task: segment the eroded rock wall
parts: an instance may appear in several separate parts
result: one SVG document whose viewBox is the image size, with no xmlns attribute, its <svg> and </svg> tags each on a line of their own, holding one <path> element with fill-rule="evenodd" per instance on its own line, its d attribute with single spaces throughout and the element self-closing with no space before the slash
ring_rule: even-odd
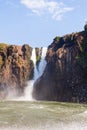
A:
<svg viewBox="0 0 87 130">
<path fill-rule="evenodd" d="M 24 89 L 26 85 L 26 81 L 28 80 L 31 75 L 31 73 L 33 69 L 33 64 L 31 60 L 30 59 L 32 51 L 32 48 L 30 46 L 26 45 L 20 46 L 12 45 L 0 44 L 0 98 L 6 98 L 6 97 L 9 93 L 13 93 L 11 94 L 18 96 L 22 94 L 23 94 Z"/>
<path fill-rule="evenodd" d="M 85 31 L 81 31 L 83 32 L 73 33 L 69 35 L 66 35 L 62 37 L 56 37 L 53 42 L 48 48 L 46 59 L 47 63 L 47 65 L 43 74 L 35 83 L 34 85 L 33 96 L 35 98 L 38 100 L 48 100 L 55 101 L 74 102 L 87 102 L 87 32 Z"/>
</svg>

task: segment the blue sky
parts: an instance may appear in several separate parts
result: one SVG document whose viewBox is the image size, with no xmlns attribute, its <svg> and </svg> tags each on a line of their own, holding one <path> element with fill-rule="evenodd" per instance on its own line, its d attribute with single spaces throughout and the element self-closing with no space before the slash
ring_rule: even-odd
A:
<svg viewBox="0 0 87 130">
<path fill-rule="evenodd" d="M 33 47 L 36 47 L 47 46 L 51 44 L 55 36 L 61 36 L 74 32 L 83 30 L 83 28 L 87 20 L 87 0 L 0 0 L 0 42 L 12 44 L 16 44 L 20 45 L 24 44 L 28 44 Z"/>
</svg>

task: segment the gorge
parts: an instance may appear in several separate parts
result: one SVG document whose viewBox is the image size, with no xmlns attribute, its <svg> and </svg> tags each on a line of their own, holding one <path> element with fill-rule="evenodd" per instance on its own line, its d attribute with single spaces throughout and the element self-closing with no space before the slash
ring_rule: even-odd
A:
<svg viewBox="0 0 87 130">
<path fill-rule="evenodd" d="M 5 99 L 3 98 L 10 97 L 10 91 L 12 94 L 11 96 L 17 96 L 21 98 L 21 99 L 32 100 L 32 99 L 39 100 L 57 101 L 68 102 L 75 102 L 86 103 L 87 101 L 87 26 L 85 25 L 84 31 L 68 34 L 62 37 L 55 37 L 52 44 L 48 46 L 48 50 L 47 48 L 33 48 L 28 45 L 18 46 L 12 45 L 0 44 L 0 98 Z"/>
<path fill-rule="evenodd" d="M 81 32 L 69 34 L 62 37 L 55 37 L 53 42 L 49 47 L 48 45 L 48 49 L 46 57 L 47 64 L 45 69 L 41 77 L 35 82 L 34 87 L 33 93 L 33 97 L 38 100 L 59 101 L 66 102 L 73 102 L 86 103 L 87 101 L 87 25 L 84 26 L 85 30 Z"/>
<path fill-rule="evenodd" d="M 22 46 L 3 44 L 2 42 L 0 45 L 0 130 L 57 130 L 87 130 L 87 73 L 87 29 L 85 26 L 85 30 L 77 33 L 68 34 L 62 37 L 56 36 L 53 41 L 51 45 L 48 46 L 48 48 L 44 47 L 38 48 L 39 47 L 33 48 L 26 44 Z"/>
</svg>

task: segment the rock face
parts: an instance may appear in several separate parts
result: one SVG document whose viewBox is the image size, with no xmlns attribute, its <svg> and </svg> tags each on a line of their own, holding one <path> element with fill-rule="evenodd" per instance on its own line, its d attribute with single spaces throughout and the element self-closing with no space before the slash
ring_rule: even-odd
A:
<svg viewBox="0 0 87 130">
<path fill-rule="evenodd" d="M 62 37 L 56 37 L 53 42 L 48 48 L 46 59 L 47 63 L 46 67 L 42 76 L 35 82 L 34 87 L 33 93 L 33 97 L 38 100 L 50 100 L 54 101 L 73 102 L 87 102 L 87 32 L 85 29 L 85 31 L 69 34 L 71 35 L 66 35 Z"/>
<path fill-rule="evenodd" d="M 19 95 L 23 94 L 24 88 L 26 86 L 26 82 L 29 78 L 31 75 L 31 73 L 33 69 L 33 64 L 31 60 L 30 59 L 31 54 L 32 52 L 32 48 L 27 45 L 19 46 L 12 45 L 0 44 L 0 98 L 5 98 L 8 94 L 9 96 L 9 92 L 16 96 Z"/>
</svg>

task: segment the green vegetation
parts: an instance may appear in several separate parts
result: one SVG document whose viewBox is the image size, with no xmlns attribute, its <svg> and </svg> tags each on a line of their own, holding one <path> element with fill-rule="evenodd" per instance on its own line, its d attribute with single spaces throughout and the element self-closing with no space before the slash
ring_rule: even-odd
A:
<svg viewBox="0 0 87 130">
<path fill-rule="evenodd" d="M 59 36 L 56 36 L 54 39 L 55 42 L 58 42 L 60 38 Z"/>
<path fill-rule="evenodd" d="M 20 64 L 22 63 L 20 58 L 18 58 L 18 64 L 22 65 Z"/>
<path fill-rule="evenodd" d="M 40 49 L 39 48 L 35 48 L 36 54 L 36 62 L 39 62 L 41 58 L 40 53 Z"/>
<path fill-rule="evenodd" d="M 77 60 L 79 65 L 84 69 L 85 68 L 87 68 L 87 41 L 85 41 L 80 47 L 80 53 L 78 57 L 76 57 Z"/>
<path fill-rule="evenodd" d="M 81 48 L 79 48 L 81 52 L 83 52 L 83 48 L 81 44 L 80 47 Z"/>
<path fill-rule="evenodd" d="M 38 55 L 37 57 L 36 55 L 36 60 L 37 62 L 40 61 L 41 57 Z"/>
<path fill-rule="evenodd" d="M 9 44 L 0 43 L 0 51 L 1 51 L 9 46 L 7 45 Z"/>
<path fill-rule="evenodd" d="M 78 60 L 78 64 L 81 65 L 83 64 L 84 60 L 84 56 L 82 55 L 78 56 L 75 58 Z"/>
<path fill-rule="evenodd" d="M 22 58 L 18 57 L 19 58 L 15 60 L 18 61 L 19 66 L 22 67 L 24 64 L 25 63 Z"/>
<path fill-rule="evenodd" d="M 0 67 L 3 63 L 2 56 L 0 56 Z"/>
</svg>

